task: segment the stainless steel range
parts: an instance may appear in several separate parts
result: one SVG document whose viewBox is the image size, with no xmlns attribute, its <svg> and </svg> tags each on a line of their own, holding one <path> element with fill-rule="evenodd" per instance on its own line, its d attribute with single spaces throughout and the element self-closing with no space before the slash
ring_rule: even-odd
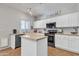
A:
<svg viewBox="0 0 79 59">
<path fill-rule="evenodd" d="M 47 23 L 46 26 L 47 33 L 44 34 L 47 36 L 48 36 L 48 45 L 54 47 L 55 47 L 55 33 L 57 32 L 56 27 L 56 22 L 52 23 Z"/>
</svg>

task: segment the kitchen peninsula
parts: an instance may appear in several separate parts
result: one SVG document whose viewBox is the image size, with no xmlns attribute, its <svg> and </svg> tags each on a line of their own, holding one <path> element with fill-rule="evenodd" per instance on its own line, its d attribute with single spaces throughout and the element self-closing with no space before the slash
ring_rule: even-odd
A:
<svg viewBox="0 0 79 59">
<path fill-rule="evenodd" d="M 24 56 L 47 56 L 48 54 L 48 48 L 47 37 L 43 35 L 45 34 L 36 33 L 27 33 L 20 38 L 22 38 L 21 41 L 22 45 L 21 43 L 21 55 Z"/>
</svg>

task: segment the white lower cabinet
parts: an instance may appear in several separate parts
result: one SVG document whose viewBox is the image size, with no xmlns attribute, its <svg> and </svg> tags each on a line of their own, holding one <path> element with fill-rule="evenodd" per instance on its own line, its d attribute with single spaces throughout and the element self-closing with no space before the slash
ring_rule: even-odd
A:
<svg viewBox="0 0 79 59">
<path fill-rule="evenodd" d="M 67 36 L 63 36 L 63 34 L 61 38 L 61 43 L 62 43 L 61 47 L 65 49 L 68 49 L 68 40 Z"/>
<path fill-rule="evenodd" d="M 75 36 L 71 37 L 73 36 L 70 36 L 69 43 L 69 50 L 73 50 L 71 51 L 79 53 L 79 37 Z"/>
<path fill-rule="evenodd" d="M 59 35 L 55 35 L 55 46 L 57 47 L 61 47 L 62 43 L 61 42 L 61 36 Z"/>
<path fill-rule="evenodd" d="M 79 37 L 76 37 L 76 40 L 77 38 L 75 45 L 76 43 L 75 47 L 75 51 L 78 51 L 79 54 Z"/>
<path fill-rule="evenodd" d="M 76 37 L 77 40 L 76 40 L 74 44 L 75 44 L 75 46 L 74 50 L 78 52 L 79 54 L 79 37 Z M 74 38 L 74 40 L 75 40 L 75 39 Z"/>
<path fill-rule="evenodd" d="M 21 44 L 22 42 L 21 47 L 21 55 L 24 56 L 47 56 L 48 54 L 48 48 L 47 43 L 48 45 L 47 40 L 47 38 L 45 38 L 35 41 L 35 40 L 22 37 Z"/>
<path fill-rule="evenodd" d="M 8 39 L 6 38 L 1 38 L 0 41 L 0 47 L 4 47 L 8 46 Z"/>
<path fill-rule="evenodd" d="M 60 48 L 67 49 L 68 47 L 68 42 L 67 37 L 66 37 L 62 35 L 56 35 L 55 38 L 55 46 Z"/>
<path fill-rule="evenodd" d="M 15 34 L 13 35 L 11 35 L 11 45 L 10 45 L 12 49 L 15 49 Z"/>
<path fill-rule="evenodd" d="M 74 52 L 79 53 L 79 37 L 78 36 L 74 36 L 62 35 L 55 35 L 55 46 L 59 48 L 63 48 L 62 49 Z"/>
</svg>

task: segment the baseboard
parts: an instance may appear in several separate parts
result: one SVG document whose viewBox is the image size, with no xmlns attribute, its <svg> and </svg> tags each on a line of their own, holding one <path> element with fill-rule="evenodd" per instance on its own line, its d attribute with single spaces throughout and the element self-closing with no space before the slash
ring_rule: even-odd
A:
<svg viewBox="0 0 79 59">
<path fill-rule="evenodd" d="M 64 50 L 70 52 L 79 54 L 79 52 L 78 51 L 74 51 L 69 49 L 61 48 L 56 46 L 56 48 Z"/>
<path fill-rule="evenodd" d="M 3 50 L 11 47 L 8 46 L 4 47 L 1 47 L 0 50 Z"/>
</svg>

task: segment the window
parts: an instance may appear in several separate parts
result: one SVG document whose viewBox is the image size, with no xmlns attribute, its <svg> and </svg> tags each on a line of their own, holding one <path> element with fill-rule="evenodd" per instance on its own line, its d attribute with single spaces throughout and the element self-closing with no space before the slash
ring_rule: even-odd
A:
<svg viewBox="0 0 79 59">
<path fill-rule="evenodd" d="M 26 32 L 30 30 L 31 28 L 30 21 L 21 20 L 21 30 L 22 32 Z"/>
</svg>

